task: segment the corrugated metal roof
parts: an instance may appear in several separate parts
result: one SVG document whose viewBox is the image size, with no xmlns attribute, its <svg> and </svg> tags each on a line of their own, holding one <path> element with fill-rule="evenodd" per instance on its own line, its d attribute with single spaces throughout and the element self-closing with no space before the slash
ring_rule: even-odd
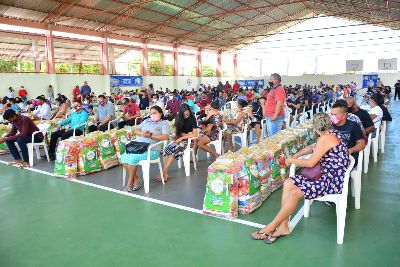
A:
<svg viewBox="0 0 400 267">
<path fill-rule="evenodd" d="M 82 29 L 119 34 L 128 36 L 175 42 L 184 45 L 194 45 L 212 49 L 229 50 L 236 49 L 242 46 L 240 42 L 250 43 L 268 34 L 273 33 L 300 22 L 305 17 L 315 14 L 325 14 L 395 28 L 400 28 L 400 1 L 382 1 L 378 0 L 360 1 L 334 0 L 315 1 L 301 0 L 196 0 L 134 0 L 83 0 L 79 1 L 65 0 L 2 0 L 0 6 L 0 16 L 20 19 L 37 22 L 44 22 Z"/>
</svg>

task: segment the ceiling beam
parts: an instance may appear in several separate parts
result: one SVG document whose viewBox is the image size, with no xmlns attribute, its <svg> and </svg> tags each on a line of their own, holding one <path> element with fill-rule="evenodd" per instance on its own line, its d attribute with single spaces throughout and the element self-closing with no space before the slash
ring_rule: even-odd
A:
<svg viewBox="0 0 400 267">
<path fill-rule="evenodd" d="M 72 1 L 64 2 L 60 3 L 60 5 L 50 13 L 43 19 L 39 22 L 53 23 L 57 20 L 61 18 L 61 16 L 76 4 L 79 0 L 74 0 Z"/>
</svg>

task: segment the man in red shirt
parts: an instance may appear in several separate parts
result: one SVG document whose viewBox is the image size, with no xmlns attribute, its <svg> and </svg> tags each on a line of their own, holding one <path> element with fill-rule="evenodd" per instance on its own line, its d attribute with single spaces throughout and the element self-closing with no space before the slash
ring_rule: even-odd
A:
<svg viewBox="0 0 400 267">
<path fill-rule="evenodd" d="M 25 86 L 21 86 L 20 90 L 19 91 L 19 95 L 21 98 L 21 99 L 26 106 L 27 103 L 27 96 L 28 94 L 25 88 L 23 87 Z"/>
<path fill-rule="evenodd" d="M 269 84 L 271 88 L 267 96 L 267 99 L 265 105 L 265 110 L 264 114 L 266 115 L 266 122 L 268 134 L 269 137 L 274 135 L 281 130 L 284 119 L 285 112 L 284 111 L 284 103 L 286 98 L 286 94 L 281 84 L 281 76 L 277 73 L 271 74 Z"/>
<path fill-rule="evenodd" d="M 169 96 L 169 101 L 167 102 L 166 109 L 167 110 L 169 111 L 168 118 L 169 122 L 170 121 L 174 120 L 179 110 L 181 102 L 176 99 L 176 93 L 173 93 L 175 94 Z"/>
<path fill-rule="evenodd" d="M 122 112 L 121 118 L 124 120 L 118 123 L 119 130 L 120 129 L 121 129 L 127 125 L 130 126 L 134 126 L 136 123 L 136 118 L 140 118 L 140 111 L 139 106 L 135 103 L 137 102 L 131 102 L 129 98 L 125 98 L 123 101 L 124 107 L 123 114 Z"/>
<path fill-rule="evenodd" d="M 9 121 L 12 125 L 12 129 L 4 138 L 0 138 L 0 143 L 6 143 L 15 161 L 10 164 L 15 165 L 19 165 L 24 168 L 29 167 L 29 156 L 28 152 L 27 143 L 32 143 L 32 134 L 40 129 L 35 125 L 33 121 L 27 117 L 17 114 L 13 109 L 9 109 L 4 112 L 3 116 L 4 120 Z M 44 137 L 42 133 L 40 132 L 34 136 L 35 142 L 42 142 Z M 21 156 L 15 144 L 16 141 L 21 151 L 23 160 L 21 160 Z"/>
<path fill-rule="evenodd" d="M 240 86 L 237 81 L 236 79 L 234 86 L 233 84 L 232 92 L 234 93 L 238 92 L 237 91 L 240 87 Z"/>
<path fill-rule="evenodd" d="M 227 93 L 231 90 L 232 87 L 231 86 L 229 83 L 229 81 L 226 81 L 226 84 L 224 86 L 224 92 Z"/>
<path fill-rule="evenodd" d="M 78 85 L 73 89 L 73 101 L 75 102 L 79 100 L 80 102 L 81 100 L 84 101 L 84 99 L 81 99 L 80 93 L 80 89 Z"/>
<path fill-rule="evenodd" d="M 253 95 L 253 90 L 246 88 L 247 92 L 248 91 L 246 95 L 248 101 L 249 100 L 253 100 L 254 94 Z"/>
</svg>

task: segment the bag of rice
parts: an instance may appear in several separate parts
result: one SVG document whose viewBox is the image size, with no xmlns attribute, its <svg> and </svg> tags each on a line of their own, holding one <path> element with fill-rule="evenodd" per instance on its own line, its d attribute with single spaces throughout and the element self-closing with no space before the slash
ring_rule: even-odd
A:
<svg viewBox="0 0 400 267">
<path fill-rule="evenodd" d="M 126 129 L 122 129 L 118 130 L 113 129 L 108 132 L 111 134 L 112 142 L 114 146 L 115 151 L 118 159 L 120 162 L 120 159 L 121 155 L 125 153 L 125 146 L 130 140 L 128 132 Z"/>
<path fill-rule="evenodd" d="M 79 141 L 71 138 L 69 139 L 63 140 L 59 142 L 56 153 L 56 158 L 54 168 L 54 174 L 60 175 L 71 178 L 75 178 L 77 176 L 78 170 Z"/>
<path fill-rule="evenodd" d="M 6 136 L 11 129 L 12 128 L 8 125 L 5 125 L 1 124 L 0 127 L 0 138 L 2 138 Z M 7 145 L 5 144 L 7 143 L 3 143 L 1 144 L 0 145 L 0 155 L 3 155 L 9 153 L 9 150 Z"/>
<path fill-rule="evenodd" d="M 101 165 L 102 169 L 106 170 L 112 167 L 119 165 L 119 162 L 113 145 L 112 144 L 111 137 L 109 133 L 107 132 L 98 132 L 98 131 L 90 134 L 90 136 L 94 138 L 96 141 L 98 145 L 99 153 L 99 158 Z"/>
<path fill-rule="evenodd" d="M 85 175 L 101 171 L 101 167 L 98 154 L 98 148 L 97 150 L 98 145 L 95 139 L 91 137 L 84 137 L 78 139 L 80 140 L 79 145 L 80 151 L 78 159 L 79 169 L 79 174 L 81 175 Z"/>
</svg>

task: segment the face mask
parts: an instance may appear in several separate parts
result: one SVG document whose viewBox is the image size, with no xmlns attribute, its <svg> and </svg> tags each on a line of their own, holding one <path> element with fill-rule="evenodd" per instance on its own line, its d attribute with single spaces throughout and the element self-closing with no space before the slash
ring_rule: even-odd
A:
<svg viewBox="0 0 400 267">
<path fill-rule="evenodd" d="M 137 96 L 136 95 L 132 95 L 131 98 L 134 100 L 136 100 Z"/>
<path fill-rule="evenodd" d="M 151 121 L 156 122 L 157 122 L 161 119 L 161 115 L 159 114 L 151 114 L 150 117 Z"/>
<path fill-rule="evenodd" d="M 270 87 L 273 87 L 274 83 L 271 81 L 268 83 Z"/>
<path fill-rule="evenodd" d="M 77 112 L 81 110 L 81 107 L 75 107 L 75 111 L 77 111 Z"/>
<path fill-rule="evenodd" d="M 88 104 L 88 101 L 86 100 L 85 99 L 84 104 Z"/>
<path fill-rule="evenodd" d="M 173 100 L 175 98 L 173 96 L 169 96 L 169 100 Z"/>
<path fill-rule="evenodd" d="M 330 119 L 331 123 L 335 125 L 336 125 L 343 119 L 343 115 L 332 115 Z"/>
<path fill-rule="evenodd" d="M 152 99 L 153 102 L 157 102 L 157 99 Z"/>
</svg>

